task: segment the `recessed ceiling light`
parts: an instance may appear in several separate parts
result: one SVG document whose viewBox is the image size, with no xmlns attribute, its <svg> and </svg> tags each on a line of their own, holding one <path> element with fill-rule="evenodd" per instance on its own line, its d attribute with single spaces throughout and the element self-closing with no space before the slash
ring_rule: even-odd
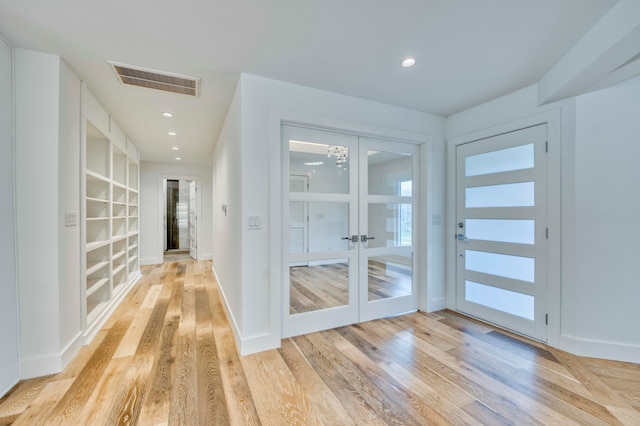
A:
<svg viewBox="0 0 640 426">
<path fill-rule="evenodd" d="M 413 66 L 415 63 L 415 59 L 410 57 L 405 59 L 404 59 L 402 63 L 402 66 L 406 68 Z"/>
<path fill-rule="evenodd" d="M 172 136 L 176 136 L 176 132 L 172 131 L 171 131 L 167 133 L 169 134 L 168 135 Z"/>
<path fill-rule="evenodd" d="M 172 146 L 172 149 L 177 151 L 178 149 L 179 151 L 179 147 L 174 146 L 173 148 Z"/>
<path fill-rule="evenodd" d="M 171 112 L 164 112 L 161 114 L 165 117 L 166 117 L 170 118 L 174 116 L 173 115 Z"/>
<path fill-rule="evenodd" d="M 179 160 L 177 161 L 181 160 L 181 157 L 175 157 L 175 160 Z"/>
</svg>

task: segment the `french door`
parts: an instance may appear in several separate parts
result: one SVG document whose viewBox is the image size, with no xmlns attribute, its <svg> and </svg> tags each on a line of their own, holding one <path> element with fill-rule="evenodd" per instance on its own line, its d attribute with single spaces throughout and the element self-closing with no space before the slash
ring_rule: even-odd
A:
<svg viewBox="0 0 640 426">
<path fill-rule="evenodd" d="M 457 263 L 456 294 L 457 310 L 539 340 L 546 340 L 547 284 L 547 191 L 546 124 L 460 145 L 456 148 L 457 164 L 456 248 Z"/>
<path fill-rule="evenodd" d="M 418 306 L 418 288 L 417 269 L 414 264 L 418 237 L 416 223 L 418 204 L 418 148 L 414 145 L 380 140 L 295 126 L 283 125 L 282 133 L 286 151 L 284 191 L 287 195 L 283 211 L 288 251 L 285 256 L 285 269 L 288 273 L 288 285 L 284 294 L 285 313 L 282 334 L 287 337 L 415 310 Z M 301 229 L 306 231 L 306 251 L 300 251 Z"/>
</svg>

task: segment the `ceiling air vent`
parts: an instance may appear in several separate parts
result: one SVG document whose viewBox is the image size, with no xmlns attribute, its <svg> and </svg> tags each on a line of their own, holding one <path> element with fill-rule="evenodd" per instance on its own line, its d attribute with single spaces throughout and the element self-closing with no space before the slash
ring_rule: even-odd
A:
<svg viewBox="0 0 640 426">
<path fill-rule="evenodd" d="M 121 83 L 135 86 L 194 96 L 199 96 L 200 79 L 193 77 L 139 67 L 107 61 L 113 69 Z"/>
</svg>

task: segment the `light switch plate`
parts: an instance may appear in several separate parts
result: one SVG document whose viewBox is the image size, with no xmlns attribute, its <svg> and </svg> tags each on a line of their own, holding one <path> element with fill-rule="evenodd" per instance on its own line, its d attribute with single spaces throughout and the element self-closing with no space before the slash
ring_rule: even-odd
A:
<svg viewBox="0 0 640 426">
<path fill-rule="evenodd" d="M 248 229 L 251 230 L 256 230 L 261 229 L 261 217 L 259 216 L 249 216 L 248 219 Z"/>
<path fill-rule="evenodd" d="M 65 211 L 65 226 L 68 227 L 77 226 L 77 212 L 75 211 Z"/>
</svg>

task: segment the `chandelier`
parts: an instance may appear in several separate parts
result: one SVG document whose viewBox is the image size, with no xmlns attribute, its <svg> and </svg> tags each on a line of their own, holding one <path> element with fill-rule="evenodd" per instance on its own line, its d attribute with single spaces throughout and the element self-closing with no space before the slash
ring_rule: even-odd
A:
<svg viewBox="0 0 640 426">
<path fill-rule="evenodd" d="M 327 153 L 327 157 L 333 157 L 331 156 L 337 157 L 336 161 L 336 165 L 339 167 L 343 165 L 347 161 L 348 155 L 348 147 L 342 146 L 338 146 L 330 145 Z"/>
</svg>

